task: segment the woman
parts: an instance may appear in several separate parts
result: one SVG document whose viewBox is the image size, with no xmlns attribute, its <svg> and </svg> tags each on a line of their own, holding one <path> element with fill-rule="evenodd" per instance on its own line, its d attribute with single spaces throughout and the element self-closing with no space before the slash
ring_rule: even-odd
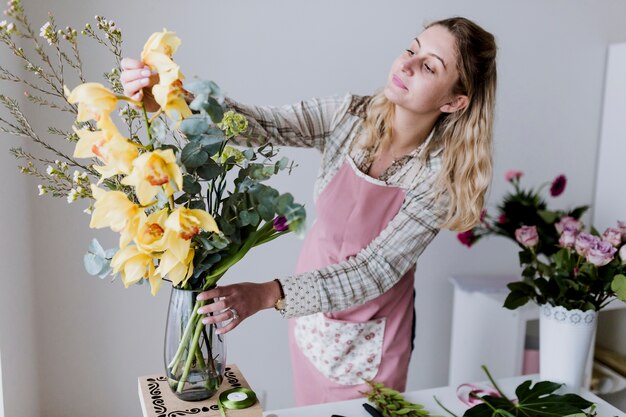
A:
<svg viewBox="0 0 626 417">
<path fill-rule="evenodd" d="M 361 397 L 364 379 L 372 379 L 404 392 L 413 340 L 415 261 L 441 228 L 466 231 L 478 222 L 492 174 L 491 147 L 496 81 L 496 46 L 493 36 L 466 18 L 450 18 L 430 24 L 393 63 L 383 91 L 371 97 L 347 96 L 312 100 L 285 107 L 254 107 L 227 100 L 227 106 L 249 118 L 248 136 L 266 138 L 278 145 L 314 147 L 322 151 L 322 162 L 315 188 L 317 219 L 306 237 L 294 275 L 267 282 L 226 285 L 203 293 L 198 297 L 221 299 L 202 308 L 205 323 L 226 323 L 221 332 L 226 333 L 259 310 L 274 307 L 290 320 L 289 331 L 297 405 L 303 405 Z M 143 99 L 148 111 L 159 108 L 150 96 L 143 97 L 142 88 L 150 87 L 149 70 L 137 61 L 126 59 L 122 63 L 125 94 L 138 101 Z"/>
</svg>

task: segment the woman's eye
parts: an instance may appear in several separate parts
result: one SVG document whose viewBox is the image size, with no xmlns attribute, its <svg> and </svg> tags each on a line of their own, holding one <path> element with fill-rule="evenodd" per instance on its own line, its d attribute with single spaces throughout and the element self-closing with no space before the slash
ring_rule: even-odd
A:
<svg viewBox="0 0 626 417">
<path fill-rule="evenodd" d="M 433 69 L 427 64 L 424 64 L 424 67 L 426 71 L 430 73 L 434 73 Z"/>
<path fill-rule="evenodd" d="M 411 56 L 415 55 L 415 52 L 410 49 L 407 49 L 405 50 L 409 56 Z"/>
</svg>

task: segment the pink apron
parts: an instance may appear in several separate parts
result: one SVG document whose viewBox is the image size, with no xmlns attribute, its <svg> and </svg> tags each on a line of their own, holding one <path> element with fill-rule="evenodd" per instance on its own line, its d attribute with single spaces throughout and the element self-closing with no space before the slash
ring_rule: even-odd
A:
<svg viewBox="0 0 626 417">
<path fill-rule="evenodd" d="M 363 397 L 359 392 L 368 389 L 362 379 L 373 379 L 401 392 L 405 390 L 411 347 L 414 268 L 410 269 L 396 285 L 380 296 L 365 303 L 345 310 L 331 313 L 320 313 L 289 320 L 289 340 L 293 366 L 295 399 L 298 406 L 358 398 Z M 351 159 L 347 159 L 319 196 L 316 203 L 317 219 L 306 237 L 296 268 L 296 273 L 319 269 L 345 260 L 355 255 L 377 237 L 401 208 L 406 192 L 400 188 L 387 186 L 361 173 Z"/>
</svg>

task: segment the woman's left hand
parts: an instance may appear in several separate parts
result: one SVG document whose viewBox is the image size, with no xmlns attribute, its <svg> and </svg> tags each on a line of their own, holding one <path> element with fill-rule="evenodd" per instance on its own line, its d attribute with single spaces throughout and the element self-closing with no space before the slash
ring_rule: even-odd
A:
<svg viewBox="0 0 626 417">
<path fill-rule="evenodd" d="M 212 299 L 217 300 L 198 309 L 198 313 L 203 314 L 212 314 L 205 317 L 201 320 L 205 324 L 218 324 L 227 322 L 224 327 L 218 327 L 216 333 L 223 334 L 228 332 L 236 327 L 245 319 L 264 309 L 273 307 L 275 302 L 280 295 L 280 290 L 277 282 L 272 281 L 264 283 L 252 283 L 248 282 L 222 286 L 200 293 L 197 298 L 199 300 L 208 300 Z"/>
</svg>

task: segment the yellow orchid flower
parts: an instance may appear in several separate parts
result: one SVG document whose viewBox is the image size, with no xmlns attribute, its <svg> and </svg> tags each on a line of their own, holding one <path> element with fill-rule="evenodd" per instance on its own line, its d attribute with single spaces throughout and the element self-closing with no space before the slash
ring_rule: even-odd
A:
<svg viewBox="0 0 626 417">
<path fill-rule="evenodd" d="M 153 87 L 152 91 L 155 100 L 166 113 L 170 119 L 179 122 L 183 119 L 189 117 L 192 113 L 184 98 L 184 92 L 182 88 L 182 83 L 180 80 L 176 80 L 169 85 L 158 84 Z"/>
<path fill-rule="evenodd" d="M 168 239 L 167 240 L 168 232 L 165 226 L 165 222 L 168 217 L 168 209 L 163 209 L 150 214 L 147 218 L 140 226 L 136 236 L 135 241 L 139 249 L 145 253 L 162 252 L 167 249 Z"/>
<path fill-rule="evenodd" d="M 100 173 L 102 177 L 99 183 L 104 179 L 119 174 L 128 175 L 132 169 L 132 162 L 139 156 L 139 147 L 121 135 L 113 123 L 104 125 L 107 127 L 97 131 L 91 131 L 87 129 L 78 130 L 73 128 L 79 138 L 75 148 L 73 156 L 77 158 L 85 158 L 96 157 L 106 165 L 93 167 Z"/>
<path fill-rule="evenodd" d="M 215 221 L 211 215 L 204 210 L 180 207 L 173 211 L 165 222 L 166 227 L 177 233 L 169 237 L 169 249 L 181 263 L 188 256 L 188 252 L 190 248 L 191 239 L 203 230 L 218 233 L 219 230 Z"/>
<path fill-rule="evenodd" d="M 193 265 L 193 259 L 195 252 L 193 248 L 189 248 L 186 255 L 182 261 L 170 250 L 168 250 L 161 256 L 158 268 L 157 268 L 156 273 L 162 276 L 168 275 L 174 287 L 179 285 L 184 286 L 193 273 L 194 268 Z"/>
<path fill-rule="evenodd" d="M 78 103 L 78 110 L 77 121 L 81 122 L 93 119 L 99 122 L 104 118 L 108 118 L 108 115 L 116 108 L 118 99 L 114 93 L 99 83 L 90 82 L 82 84 L 74 88 L 69 94 L 67 98 L 68 102 L 72 104 Z"/>
<path fill-rule="evenodd" d="M 147 277 L 150 283 L 151 288 L 151 292 L 153 296 L 158 292 L 162 285 L 162 277 L 155 273 L 154 260 L 152 256 L 140 251 L 135 245 L 131 245 L 119 250 L 113 257 L 111 263 L 114 274 L 119 273 L 126 288 L 134 284 Z"/>
<path fill-rule="evenodd" d="M 119 244 L 120 248 L 126 247 L 135 237 L 141 223 L 143 223 L 146 216 L 142 208 L 130 201 L 124 193 L 119 191 L 106 191 L 91 184 L 92 194 L 95 200 L 90 225 L 91 228 L 101 228 L 108 227 L 121 234 Z"/>
<path fill-rule="evenodd" d="M 130 175 L 126 177 L 122 180 L 122 184 L 134 186 L 139 202 L 143 205 L 150 204 L 162 188 L 169 198 L 175 191 L 182 190 L 182 174 L 179 166 L 177 165 L 175 155 L 171 149 L 165 149 L 144 153 L 133 161 L 133 169 Z M 175 185 L 176 189 L 172 186 Z"/>
<path fill-rule="evenodd" d="M 180 66 L 175 63 L 171 58 L 164 54 L 159 52 L 149 52 L 142 61 L 151 68 L 156 70 L 159 75 L 159 85 L 169 85 L 178 80 L 183 80 L 184 77 L 180 70 Z"/>
<path fill-rule="evenodd" d="M 146 55 L 151 52 L 157 52 L 162 53 L 170 57 L 175 53 L 177 49 L 181 44 L 181 39 L 175 36 L 175 32 L 164 30 L 162 31 L 153 33 L 145 44 L 140 58 L 145 62 Z"/>
</svg>

